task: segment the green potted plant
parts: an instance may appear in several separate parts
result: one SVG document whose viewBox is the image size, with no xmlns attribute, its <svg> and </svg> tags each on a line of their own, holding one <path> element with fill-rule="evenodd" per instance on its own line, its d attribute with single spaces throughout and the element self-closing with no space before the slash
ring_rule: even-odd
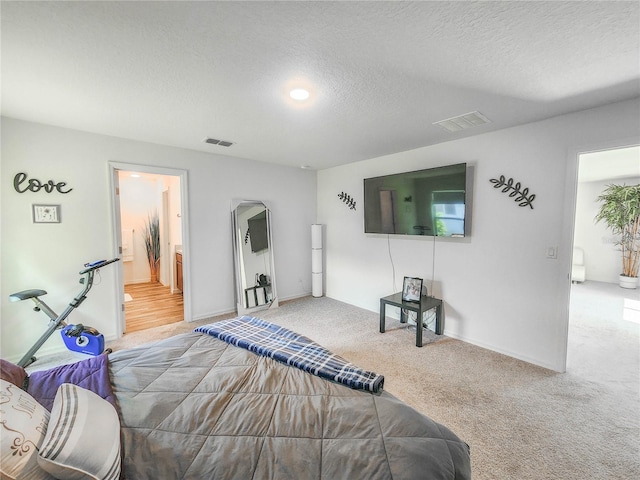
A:
<svg viewBox="0 0 640 480">
<path fill-rule="evenodd" d="M 154 283 L 158 282 L 160 267 L 160 253 L 161 245 L 160 240 L 159 217 L 157 211 L 152 214 L 149 214 L 144 228 L 144 237 L 146 252 L 151 274 L 151 282 Z"/>
<path fill-rule="evenodd" d="M 620 276 L 620 286 L 624 288 L 636 288 L 637 284 L 638 272 L 640 265 L 640 185 L 612 185 L 607 186 L 600 196 L 596 200 L 602 204 L 595 218 L 596 223 L 603 221 L 611 230 L 614 235 L 619 236 L 615 243 L 622 249 L 622 272 Z"/>
</svg>

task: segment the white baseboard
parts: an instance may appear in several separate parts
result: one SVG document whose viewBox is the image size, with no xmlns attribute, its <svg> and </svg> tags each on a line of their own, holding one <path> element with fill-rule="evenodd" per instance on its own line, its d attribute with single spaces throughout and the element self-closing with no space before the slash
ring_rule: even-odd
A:
<svg viewBox="0 0 640 480">
<path fill-rule="evenodd" d="M 293 300 L 310 296 L 313 293 L 310 291 L 301 294 L 297 294 L 285 297 L 279 297 L 279 301 L 282 302 L 289 301 Z"/>
<path fill-rule="evenodd" d="M 61 339 L 61 344 L 54 344 L 42 347 L 34 354 L 37 358 L 46 355 L 61 353 L 67 350 L 65 346 Z M 12 356 L 6 359 L 10 362 L 16 364 L 27 352 L 25 352 L 16 356 Z"/>
<path fill-rule="evenodd" d="M 150 283 L 151 280 L 149 276 L 148 278 L 138 279 L 136 279 L 124 282 L 124 285 L 130 285 L 146 283 Z"/>
<path fill-rule="evenodd" d="M 189 323 L 194 322 L 201 321 L 213 317 L 223 315 L 234 314 L 236 311 L 235 303 L 233 306 L 220 310 L 199 315 L 192 317 L 192 319 L 188 321 Z M 278 297 L 278 301 L 281 302 L 293 300 L 306 297 L 311 295 L 311 291 L 300 293 L 285 297 Z"/>
<path fill-rule="evenodd" d="M 460 335 L 454 332 L 447 331 L 446 326 L 445 328 L 444 335 L 491 351 L 535 365 L 560 373 L 564 373 L 556 367 L 557 366 L 541 361 L 538 359 L 530 357 L 520 354 L 517 352 L 502 348 L 497 346 Z"/>
<path fill-rule="evenodd" d="M 204 320 L 208 318 L 229 314 L 230 316 L 236 312 L 235 305 L 234 306 L 213 312 L 199 315 L 198 316 L 194 316 L 186 323 L 191 323 Z"/>
</svg>

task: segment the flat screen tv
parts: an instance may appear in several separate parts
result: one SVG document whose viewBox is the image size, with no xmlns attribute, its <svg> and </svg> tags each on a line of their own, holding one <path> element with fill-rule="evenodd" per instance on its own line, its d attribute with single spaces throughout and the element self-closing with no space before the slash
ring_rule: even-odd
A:
<svg viewBox="0 0 640 480">
<path fill-rule="evenodd" d="M 466 173 L 466 163 L 452 165 L 364 179 L 364 233 L 460 237 L 465 237 Z"/>
<path fill-rule="evenodd" d="M 268 248 L 268 237 L 266 215 L 266 211 L 262 211 L 262 212 L 248 219 L 248 226 L 250 243 L 252 252 L 256 253 Z"/>
</svg>

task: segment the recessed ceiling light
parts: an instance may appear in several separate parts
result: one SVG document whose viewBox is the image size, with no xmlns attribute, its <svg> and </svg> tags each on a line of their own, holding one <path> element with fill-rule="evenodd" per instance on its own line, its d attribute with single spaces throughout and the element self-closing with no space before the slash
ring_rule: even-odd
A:
<svg viewBox="0 0 640 480">
<path fill-rule="evenodd" d="M 136 173 L 131 173 L 130 176 L 134 178 L 140 178 L 141 176 L 140 174 Z"/>
<path fill-rule="evenodd" d="M 289 94 L 292 99 L 300 101 L 303 101 L 308 99 L 310 95 L 308 91 L 304 89 L 300 88 L 296 88 L 296 89 L 291 90 Z"/>
</svg>

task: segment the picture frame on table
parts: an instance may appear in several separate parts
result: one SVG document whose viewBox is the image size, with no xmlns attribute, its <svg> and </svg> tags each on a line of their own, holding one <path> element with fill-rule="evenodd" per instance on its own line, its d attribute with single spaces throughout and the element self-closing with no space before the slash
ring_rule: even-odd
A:
<svg viewBox="0 0 640 480">
<path fill-rule="evenodd" d="M 406 277 L 405 275 L 403 283 L 402 297 L 402 301 L 416 302 L 420 302 L 422 290 L 423 280 L 422 278 L 412 277 Z"/>
</svg>

